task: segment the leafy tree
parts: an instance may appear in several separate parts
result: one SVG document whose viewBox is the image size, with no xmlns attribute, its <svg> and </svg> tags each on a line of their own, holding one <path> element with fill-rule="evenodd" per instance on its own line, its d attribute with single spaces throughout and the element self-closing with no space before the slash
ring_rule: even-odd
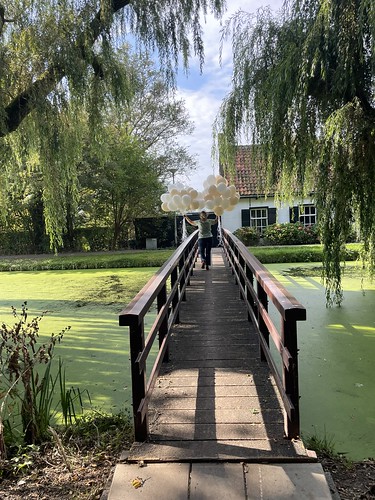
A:
<svg viewBox="0 0 375 500">
<path fill-rule="evenodd" d="M 116 51 L 119 41 L 130 35 L 139 46 L 151 51 L 157 51 L 168 82 L 173 84 L 180 55 L 186 69 L 192 52 L 198 54 L 202 65 L 204 59 L 200 15 L 210 10 L 220 17 L 225 0 L 190 0 L 156 3 L 150 0 L 0 0 L 0 151 L 2 180 L 17 170 L 39 168 L 43 176 L 43 200 L 46 229 L 54 245 L 61 244 L 62 229 L 65 225 L 66 203 L 65 195 L 69 191 L 75 198 L 77 173 L 75 167 L 81 159 L 83 139 L 81 126 L 72 126 L 85 108 L 93 133 L 93 141 L 97 137 L 101 122 L 101 110 L 106 108 L 108 98 L 115 99 L 119 106 L 125 102 L 132 89 L 130 79 L 120 71 Z M 0 196 L 3 206 L 7 200 Z"/>
<path fill-rule="evenodd" d="M 93 171 L 90 165 L 97 160 L 92 158 L 87 165 L 90 174 L 85 177 L 91 181 L 86 185 L 86 200 L 89 193 L 91 202 L 90 207 L 83 205 L 87 213 L 96 220 L 100 220 L 113 228 L 111 245 L 112 249 L 117 249 L 119 242 L 119 238 L 122 232 L 130 227 L 136 217 L 144 216 L 156 210 L 161 192 L 161 186 L 156 168 L 153 165 L 152 160 L 142 147 L 132 138 L 127 136 L 123 131 L 108 127 L 107 129 L 106 142 L 108 153 L 106 161 L 100 161 Z"/>
<path fill-rule="evenodd" d="M 375 207 L 373 193 L 375 182 L 375 95 L 374 78 L 375 6 L 371 0 L 295 0 L 285 3 L 283 11 L 276 17 L 267 9 L 260 10 L 255 16 L 240 11 L 226 23 L 225 36 L 232 36 L 234 69 L 232 90 L 224 101 L 216 122 L 222 159 L 229 165 L 233 162 L 234 147 L 245 127 L 254 144 L 262 145 L 263 164 L 267 171 L 269 184 L 277 187 L 284 195 L 297 190 L 299 194 L 314 191 L 319 214 L 324 246 L 324 260 L 323 264 L 328 303 L 341 303 L 342 299 L 340 259 L 346 238 L 350 233 L 353 220 L 357 221 L 364 247 L 365 258 L 372 273 L 375 266 Z"/>
</svg>

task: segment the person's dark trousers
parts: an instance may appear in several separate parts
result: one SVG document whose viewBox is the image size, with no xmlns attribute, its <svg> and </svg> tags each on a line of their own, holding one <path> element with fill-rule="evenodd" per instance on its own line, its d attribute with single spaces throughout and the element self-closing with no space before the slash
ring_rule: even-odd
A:
<svg viewBox="0 0 375 500">
<path fill-rule="evenodd" d="M 200 238 L 198 239 L 199 251 L 201 258 L 201 260 L 205 262 L 207 266 L 211 266 L 211 257 L 212 241 L 212 237 L 208 237 L 210 238 Z"/>
</svg>

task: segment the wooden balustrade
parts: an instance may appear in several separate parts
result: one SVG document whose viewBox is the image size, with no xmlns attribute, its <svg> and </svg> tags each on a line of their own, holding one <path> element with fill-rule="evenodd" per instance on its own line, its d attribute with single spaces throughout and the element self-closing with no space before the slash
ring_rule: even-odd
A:
<svg viewBox="0 0 375 500">
<path fill-rule="evenodd" d="M 189 282 L 196 260 L 198 251 L 197 240 L 198 231 L 195 231 L 186 241 L 182 243 L 174 253 L 141 290 L 123 311 L 119 314 L 119 325 L 129 327 L 132 386 L 132 397 L 135 437 L 136 441 L 143 441 L 147 439 L 148 433 L 148 423 L 147 412 L 150 399 L 162 362 L 168 361 L 168 342 L 172 325 L 179 322 L 179 308 L 181 301 L 186 299 L 185 289 Z M 148 378 L 146 374 L 146 363 L 151 350 L 154 345 L 157 334 L 159 339 L 158 353 Z M 146 314 L 150 313 L 155 300 L 157 309 L 156 317 L 146 338 L 144 328 Z"/>
<path fill-rule="evenodd" d="M 245 301 L 249 317 L 258 331 L 260 343 L 260 355 L 262 360 L 267 361 L 275 380 L 284 405 L 285 413 L 285 433 L 288 438 L 296 438 L 300 432 L 299 403 L 297 329 L 297 321 L 306 320 L 306 310 L 267 270 L 247 249 L 243 243 L 231 233 L 223 229 L 222 242 L 227 259 L 239 288 L 241 298 Z M 281 318 L 280 322 L 281 326 L 278 331 L 268 312 L 269 300 L 273 303 Z M 281 358 L 281 372 L 280 374 L 270 348 L 270 336 Z"/>
</svg>

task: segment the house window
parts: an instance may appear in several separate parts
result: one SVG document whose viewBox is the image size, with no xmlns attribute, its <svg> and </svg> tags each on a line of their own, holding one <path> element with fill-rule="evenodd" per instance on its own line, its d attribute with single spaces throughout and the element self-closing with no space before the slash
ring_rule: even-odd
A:
<svg viewBox="0 0 375 500">
<path fill-rule="evenodd" d="M 253 208 L 251 209 L 250 210 L 250 226 L 252 227 L 256 227 L 259 232 L 262 233 L 267 226 L 268 224 L 268 209 L 266 208 Z"/>
<path fill-rule="evenodd" d="M 316 213 L 316 207 L 313 205 L 304 205 L 300 207 L 299 219 L 301 223 L 305 226 L 310 226 L 316 224 L 317 220 Z"/>
</svg>

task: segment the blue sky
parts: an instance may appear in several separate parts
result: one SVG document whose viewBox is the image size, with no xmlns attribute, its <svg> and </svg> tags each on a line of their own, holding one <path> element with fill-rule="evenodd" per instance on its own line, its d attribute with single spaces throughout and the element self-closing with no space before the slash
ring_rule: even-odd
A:
<svg viewBox="0 0 375 500">
<path fill-rule="evenodd" d="M 204 32 L 205 62 L 202 75 L 200 74 L 198 60 L 192 60 L 190 64 L 190 71 L 187 77 L 181 72 L 178 78 L 178 95 L 185 101 L 186 107 L 195 126 L 193 135 L 179 138 L 179 142 L 187 147 L 191 155 L 196 157 L 198 164 L 198 169 L 187 177 L 177 175 L 175 180 L 182 182 L 201 191 L 203 182 L 211 173 L 218 174 L 218 165 L 212 163 L 211 155 L 212 139 L 212 126 L 222 101 L 230 90 L 231 70 L 231 48 L 229 39 L 225 44 L 223 52 L 221 66 L 219 58 L 221 32 L 221 24 L 212 16 L 208 16 L 203 26 Z M 259 8 L 269 6 L 275 12 L 282 8 L 283 0 L 228 0 L 228 9 L 224 17 L 224 21 L 240 9 L 251 13 L 256 12 Z"/>
</svg>

